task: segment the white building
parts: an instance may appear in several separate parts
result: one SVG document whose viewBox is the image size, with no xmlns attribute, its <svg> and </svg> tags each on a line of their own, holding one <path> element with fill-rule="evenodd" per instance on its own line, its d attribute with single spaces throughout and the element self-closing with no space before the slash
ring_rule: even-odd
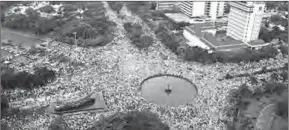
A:
<svg viewBox="0 0 289 130">
<path fill-rule="evenodd" d="M 197 2 L 191 1 L 182 1 L 180 4 L 181 12 L 185 14 L 190 17 L 207 16 L 211 17 L 212 19 L 216 19 L 216 17 L 225 15 L 224 14 L 225 4 L 225 2 L 202 1 Z"/>
<path fill-rule="evenodd" d="M 156 10 L 169 10 L 173 9 L 174 6 L 179 4 L 181 2 L 177 1 L 158 1 L 157 3 Z"/>
<path fill-rule="evenodd" d="M 257 40 L 258 38 L 261 26 L 262 20 L 263 15 L 265 7 L 265 3 L 263 2 L 230 2 L 230 12 L 228 18 L 227 36 L 229 36 L 237 40 L 240 40 L 246 43 L 253 40 Z"/>
</svg>

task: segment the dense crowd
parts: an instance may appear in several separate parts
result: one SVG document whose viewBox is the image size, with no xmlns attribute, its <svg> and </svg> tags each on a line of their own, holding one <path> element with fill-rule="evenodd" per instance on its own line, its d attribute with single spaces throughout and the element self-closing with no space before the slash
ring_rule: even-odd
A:
<svg viewBox="0 0 289 130">
<path fill-rule="evenodd" d="M 238 87 L 247 81 L 248 77 L 243 77 L 220 81 L 218 79 L 224 76 L 228 72 L 237 74 L 241 72 L 246 72 L 251 73 L 259 69 L 260 66 L 275 67 L 281 67 L 289 61 L 279 53 L 275 58 L 263 59 L 258 62 L 238 63 L 217 63 L 210 65 L 205 65 L 195 62 L 188 62 L 177 59 L 176 55 L 167 50 L 154 35 L 153 39 L 156 44 L 152 45 L 148 50 L 148 53 L 139 52 L 130 42 L 129 38 L 125 34 L 125 30 L 123 27 L 123 21 L 104 3 L 106 10 L 105 15 L 109 17 L 109 20 L 115 22 L 117 27 L 114 33 L 115 37 L 112 42 L 100 48 L 70 48 L 70 45 L 57 42 L 52 42 L 48 48 L 49 52 L 47 57 L 41 57 L 33 63 L 42 61 L 49 63 L 49 57 L 54 54 L 62 54 L 68 57 L 72 60 L 84 63 L 84 65 L 70 73 L 69 68 L 73 69 L 75 68 L 67 63 L 57 63 L 60 65 L 54 67 L 65 70 L 59 75 L 55 81 L 41 88 L 30 91 L 20 90 L 7 91 L 5 92 L 9 97 L 10 106 L 23 108 L 28 106 L 32 107 L 39 107 L 49 105 L 49 103 L 58 100 L 63 100 L 76 97 L 80 97 L 93 91 L 102 91 L 104 96 L 105 102 L 111 111 L 104 113 L 87 113 L 61 116 L 71 129 L 86 129 L 92 126 L 94 122 L 103 116 L 107 117 L 118 112 L 126 112 L 130 110 L 149 110 L 158 115 L 162 122 L 174 129 L 187 130 L 191 128 L 196 129 L 226 129 L 226 125 L 218 120 L 232 120 L 232 118 L 226 115 L 225 106 L 231 106 L 226 99 L 229 91 Z M 143 99 L 138 90 L 140 82 L 147 77 L 160 73 L 169 73 L 186 77 L 196 84 L 199 90 L 197 98 L 191 103 L 177 107 L 165 107 L 150 103 Z M 32 129 L 41 128 L 46 129 L 49 125 L 56 117 L 51 115 L 39 114 L 29 115 L 29 122 L 24 122 L 13 117 L 1 119 L 6 122 L 13 128 L 18 129 Z M 145 32 L 152 34 L 154 33 L 149 28 L 140 18 L 130 13 L 137 22 L 144 28 Z M 270 74 L 257 75 L 257 78 L 268 78 Z M 166 55 L 169 59 L 163 60 L 159 55 Z M 37 55 L 31 57 L 37 57 Z"/>
</svg>

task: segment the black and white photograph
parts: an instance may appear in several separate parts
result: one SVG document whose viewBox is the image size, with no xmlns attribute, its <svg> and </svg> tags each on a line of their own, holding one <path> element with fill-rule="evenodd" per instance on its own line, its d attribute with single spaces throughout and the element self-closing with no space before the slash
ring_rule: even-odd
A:
<svg viewBox="0 0 289 130">
<path fill-rule="evenodd" d="M 0 0 L 1 56 L 1 130 L 288 130 L 288 1 L 154 1 L 6 1 Z"/>
</svg>

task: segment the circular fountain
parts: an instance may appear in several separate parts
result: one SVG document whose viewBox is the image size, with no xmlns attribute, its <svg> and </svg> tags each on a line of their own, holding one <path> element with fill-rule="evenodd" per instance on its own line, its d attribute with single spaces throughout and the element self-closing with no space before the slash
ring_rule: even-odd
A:
<svg viewBox="0 0 289 130">
<path fill-rule="evenodd" d="M 142 81 L 141 86 L 141 93 L 143 97 L 149 101 L 159 105 L 163 105 L 175 107 L 176 106 L 183 105 L 187 103 L 192 101 L 197 95 L 197 89 L 195 84 L 194 84 L 189 80 L 183 77 L 174 75 L 166 74 L 158 74 L 160 75 L 156 75 L 149 77 Z"/>
</svg>

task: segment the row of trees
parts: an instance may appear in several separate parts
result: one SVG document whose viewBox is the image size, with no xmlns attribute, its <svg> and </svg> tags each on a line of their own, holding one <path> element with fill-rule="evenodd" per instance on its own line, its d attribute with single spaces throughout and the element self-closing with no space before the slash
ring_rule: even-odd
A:
<svg viewBox="0 0 289 130">
<path fill-rule="evenodd" d="M 289 80 L 288 79 L 288 63 L 285 63 L 283 67 L 279 68 L 267 69 L 266 66 L 263 66 L 261 70 L 256 71 L 250 74 L 248 73 L 243 73 L 235 75 L 232 75 L 228 73 L 225 75 L 224 79 L 230 79 L 240 77 L 250 77 L 251 79 L 251 83 L 254 84 L 256 83 L 256 80 L 254 82 L 253 79 L 256 79 L 253 75 L 257 75 L 267 73 L 271 73 L 273 72 L 270 77 L 275 80 L 281 79 L 278 77 L 281 77 L 283 81 Z M 283 72 L 279 73 L 277 72 L 281 70 L 281 71 Z"/>
<path fill-rule="evenodd" d="M 34 74 L 30 74 L 30 73 L 24 71 L 20 72 L 15 72 L 14 69 L 9 68 L 7 67 L 3 67 L 1 71 L 1 84 L 4 89 L 13 89 L 17 88 L 26 89 L 31 89 L 37 87 L 43 86 L 48 83 L 56 79 L 56 74 L 54 71 L 50 70 L 49 70 L 45 67 L 39 68 L 35 68 L 35 72 Z"/>
<path fill-rule="evenodd" d="M 82 47 L 87 47 L 91 46 L 93 47 L 106 45 L 108 43 L 113 39 L 113 34 L 112 34 L 115 23 L 108 21 L 106 17 L 103 16 L 102 18 L 97 18 L 89 19 L 85 22 L 79 21 L 72 21 L 66 24 L 64 29 L 63 29 L 59 32 L 59 36 L 56 40 L 63 42 L 73 45 L 75 44 L 75 35 L 77 40 L 77 44 Z M 76 31 L 76 35 L 72 34 Z"/>
<path fill-rule="evenodd" d="M 178 47 L 180 47 L 180 43 L 178 43 L 174 37 L 174 35 L 172 34 L 170 34 L 170 32 L 164 25 L 160 25 L 155 31 L 156 36 L 160 39 L 163 44 L 174 53 L 177 54 L 178 54 Z"/>
<path fill-rule="evenodd" d="M 281 2 L 277 2 L 270 1 L 266 2 L 266 6 L 268 10 L 276 9 L 282 11 L 288 11 L 288 1 Z"/>
<path fill-rule="evenodd" d="M 115 114 L 108 117 L 104 117 L 99 120 L 91 127 L 86 130 L 169 130 L 169 126 L 166 124 L 162 123 L 162 122 L 157 115 L 147 110 L 142 110 L 144 111 L 133 111 L 125 113 L 121 112 L 119 112 Z M 49 130 L 70 130 L 69 126 L 68 125 L 61 116 L 57 118 L 49 125 Z"/>
<path fill-rule="evenodd" d="M 23 71 L 19 72 L 15 72 L 14 69 L 10 68 L 6 66 L 1 66 L 1 89 L 13 89 L 17 88 L 24 89 L 32 89 L 38 87 L 43 86 L 48 83 L 56 79 L 56 74 L 54 71 L 50 70 L 49 71 L 46 67 L 36 68 L 34 74 L 31 74 L 27 72 Z M 7 97 L 2 94 L 1 95 L 1 112 L 5 112 L 6 109 L 9 108 L 9 104 L 7 98 Z"/>
<path fill-rule="evenodd" d="M 41 17 L 39 13 L 31 8 L 29 8 L 24 12 L 28 15 L 20 14 L 13 14 L 9 16 L 6 17 L 4 22 L 4 26 L 9 28 L 23 30 L 28 30 L 33 32 L 38 35 L 42 34 L 46 34 L 50 32 L 55 30 L 57 27 L 62 26 L 62 25 L 64 21 L 61 21 L 57 18 L 59 17 L 55 17 L 51 19 L 50 19 L 43 17 Z"/>
<path fill-rule="evenodd" d="M 149 111 L 145 110 L 146 111 L 133 111 L 125 113 L 117 113 L 111 116 L 103 118 L 96 122 L 94 126 L 86 130 L 97 130 L 101 129 L 110 130 L 155 130 L 168 130 L 170 129 L 168 125 L 163 123 L 162 122 L 157 115 Z"/>
<path fill-rule="evenodd" d="M 73 45 L 75 44 L 75 35 L 76 37 L 78 46 L 85 47 L 89 47 L 89 46 L 93 47 L 106 45 L 108 43 L 113 40 L 113 34 L 114 28 L 116 24 L 113 22 L 109 21 L 107 16 L 105 16 L 105 10 L 101 2 L 90 2 L 86 3 L 86 2 L 83 3 L 80 2 L 76 3 L 80 7 L 86 9 L 84 13 L 79 15 L 83 18 L 79 20 L 75 18 L 73 18 L 69 21 L 66 22 L 61 28 L 58 33 L 58 37 L 57 40 L 63 42 Z M 76 35 L 72 34 L 76 31 Z"/>
<path fill-rule="evenodd" d="M 273 58 L 278 54 L 278 50 L 275 48 L 270 46 L 268 47 L 263 47 L 262 49 L 258 50 L 252 50 L 247 48 L 238 50 L 236 51 L 225 52 L 221 52 L 207 53 L 209 52 L 205 50 L 198 47 L 186 47 L 184 57 L 185 60 L 190 61 L 195 61 L 203 63 L 213 63 L 217 62 L 226 63 L 231 63 L 250 62 L 259 61 L 262 59 L 266 59 Z"/>
<path fill-rule="evenodd" d="M 153 44 L 153 38 L 149 36 L 143 34 L 142 28 L 141 25 L 138 24 L 126 23 L 125 22 L 124 27 L 125 29 L 128 34 L 129 39 L 130 38 L 132 42 L 137 48 L 141 50 L 142 49 L 146 49 Z"/>
</svg>

